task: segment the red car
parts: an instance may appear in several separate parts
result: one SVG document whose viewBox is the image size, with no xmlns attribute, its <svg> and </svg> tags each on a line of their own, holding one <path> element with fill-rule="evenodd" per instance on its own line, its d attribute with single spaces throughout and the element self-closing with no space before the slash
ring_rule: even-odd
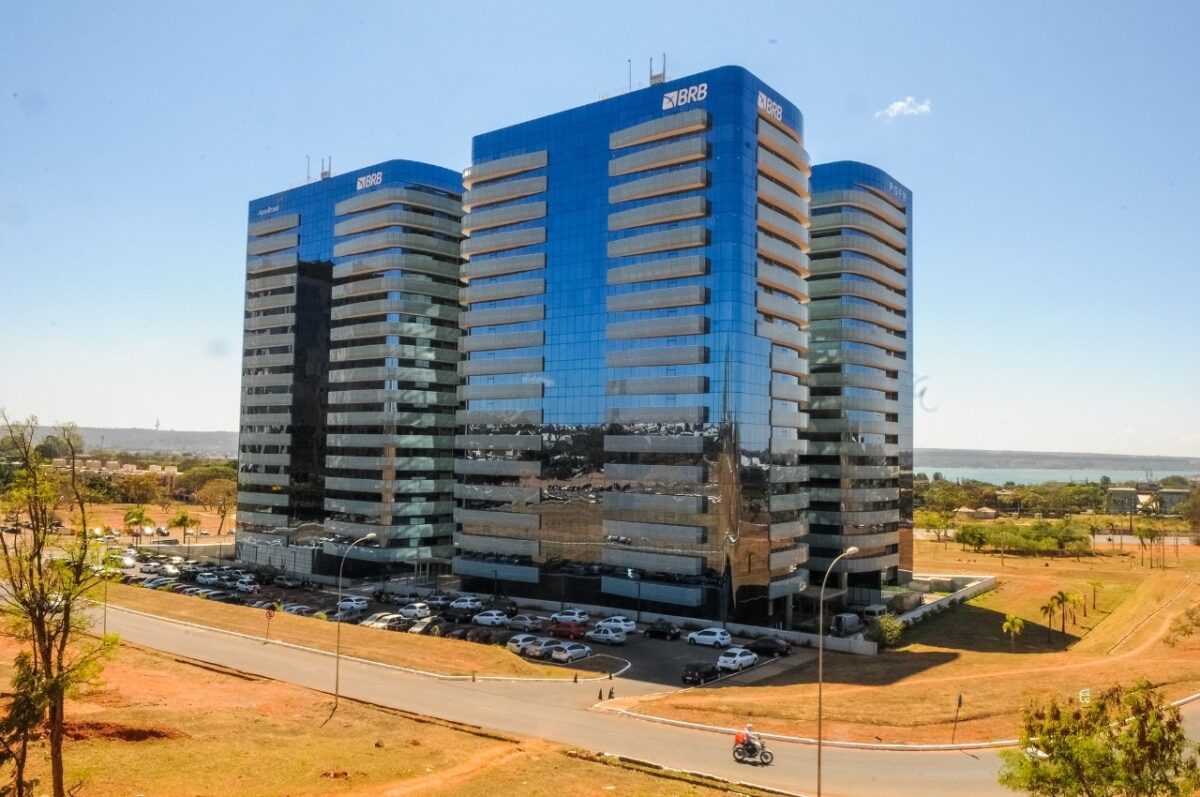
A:
<svg viewBox="0 0 1200 797">
<path fill-rule="evenodd" d="M 586 634 L 587 628 L 583 623 L 577 622 L 567 621 L 552 623 L 549 628 L 549 635 L 560 638 L 574 640 L 582 639 Z"/>
</svg>

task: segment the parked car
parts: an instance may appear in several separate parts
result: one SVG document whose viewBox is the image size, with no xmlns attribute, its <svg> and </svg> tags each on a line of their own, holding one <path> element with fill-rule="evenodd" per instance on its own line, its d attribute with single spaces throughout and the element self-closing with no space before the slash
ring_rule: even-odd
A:
<svg viewBox="0 0 1200 797">
<path fill-rule="evenodd" d="M 401 617 L 398 614 L 389 612 L 377 612 L 365 618 L 360 624 L 363 627 L 378 628 L 382 628 L 386 627 L 388 621 L 392 618 Z"/>
<path fill-rule="evenodd" d="M 492 629 L 483 627 L 478 627 L 469 629 L 466 634 L 465 639 L 468 641 L 483 644 L 490 644 L 492 640 Z"/>
<path fill-rule="evenodd" d="M 718 659 L 716 665 L 719 670 L 731 672 L 741 671 L 758 663 L 758 655 L 742 647 L 731 647 L 724 651 Z"/>
<path fill-rule="evenodd" d="M 344 596 L 337 605 L 337 610 L 348 610 L 350 609 L 364 611 L 368 608 L 368 602 L 366 598 L 359 596 Z"/>
<path fill-rule="evenodd" d="M 206 586 L 214 586 L 218 584 L 218 577 L 215 573 L 209 572 L 204 572 L 197 575 L 196 581 L 197 585 Z"/>
<path fill-rule="evenodd" d="M 548 637 L 543 637 L 526 646 L 524 653 L 528 657 L 536 659 L 548 659 L 555 649 L 567 643 Z"/>
<path fill-rule="evenodd" d="M 328 620 L 341 623 L 356 624 L 360 622 L 364 615 L 364 610 L 352 608 L 344 608 L 328 616 Z"/>
<path fill-rule="evenodd" d="M 303 616 L 307 616 L 315 611 L 313 608 L 304 604 L 296 603 L 289 603 L 283 605 L 283 610 L 285 613 Z"/>
<path fill-rule="evenodd" d="M 572 622 L 586 624 L 590 619 L 589 615 L 586 611 L 575 608 L 571 608 L 552 614 L 550 618 L 551 622 Z"/>
<path fill-rule="evenodd" d="M 524 633 L 519 633 L 512 636 L 507 642 L 506 647 L 509 651 L 519 654 L 524 654 L 530 645 L 538 641 L 538 637 L 532 634 Z"/>
<path fill-rule="evenodd" d="M 538 631 L 542 628 L 543 622 L 542 618 L 531 616 L 533 615 L 519 614 L 509 619 L 508 628 L 520 631 Z"/>
<path fill-rule="evenodd" d="M 778 637 L 769 636 L 757 639 L 743 646 L 760 656 L 776 658 L 782 656 L 788 656 L 791 652 L 791 645 L 786 641 Z"/>
<path fill-rule="evenodd" d="M 390 631 L 404 631 L 411 627 L 413 621 L 398 614 L 393 614 L 386 622 L 383 626 L 378 626 Z"/>
<path fill-rule="evenodd" d="M 473 624 L 481 626 L 508 626 L 508 617 L 503 611 L 496 609 L 491 610 L 487 610 L 475 615 L 472 619 Z"/>
<path fill-rule="evenodd" d="M 679 639 L 682 633 L 682 629 L 674 623 L 666 620 L 658 619 L 643 630 L 643 634 L 647 637 L 668 640 L 674 640 Z"/>
<path fill-rule="evenodd" d="M 594 628 L 608 628 L 621 631 L 625 634 L 630 634 L 636 632 L 636 623 L 631 619 L 625 616 L 618 615 L 606 618 L 597 622 Z"/>
<path fill-rule="evenodd" d="M 567 639 L 576 640 L 584 638 L 588 629 L 582 622 L 560 621 L 562 622 L 552 622 L 549 628 L 549 632 L 551 636 Z"/>
<path fill-rule="evenodd" d="M 443 638 L 461 640 L 465 640 L 471 629 L 468 627 L 459 627 L 446 631 L 442 634 Z"/>
<path fill-rule="evenodd" d="M 227 591 L 219 590 L 213 590 L 204 596 L 209 600 L 221 602 L 226 602 L 233 598 L 233 594 Z"/>
<path fill-rule="evenodd" d="M 300 579 L 290 576 L 281 576 L 275 578 L 273 582 L 274 586 L 287 589 L 292 589 L 300 587 L 302 583 Z"/>
<path fill-rule="evenodd" d="M 553 650 L 551 654 L 551 660 L 562 663 L 569 663 L 590 656 L 592 652 L 590 647 L 576 642 L 568 642 Z"/>
<path fill-rule="evenodd" d="M 139 568 L 140 572 L 148 574 L 157 574 L 161 572 L 162 567 L 159 563 L 153 562 L 147 562 Z"/>
<path fill-rule="evenodd" d="M 191 597 L 196 595 L 204 590 L 200 587 L 186 587 L 180 594 Z"/>
<path fill-rule="evenodd" d="M 435 610 L 440 610 L 445 608 L 451 603 L 452 599 L 449 595 L 434 593 L 425 597 L 423 601 L 425 603 Z"/>
<path fill-rule="evenodd" d="M 431 607 L 425 603 L 412 603 L 403 607 L 399 612 L 403 617 L 414 620 L 429 617 L 433 613 Z"/>
<path fill-rule="evenodd" d="M 513 617 L 519 613 L 519 608 L 516 602 L 510 598 L 498 597 L 494 597 L 486 602 L 485 607 L 490 610 L 498 610 L 504 613 L 508 617 Z"/>
<path fill-rule="evenodd" d="M 721 674 L 714 663 L 708 662 L 692 662 L 685 664 L 682 675 L 682 683 L 690 685 L 702 684 L 718 679 Z"/>
<path fill-rule="evenodd" d="M 714 627 L 710 627 L 702 630 L 689 633 L 687 637 L 687 643 L 723 648 L 727 647 L 732 643 L 732 639 L 729 633 L 723 629 Z"/>
<path fill-rule="evenodd" d="M 257 594 L 261 591 L 261 589 L 258 584 L 251 580 L 244 579 L 236 582 L 235 587 L 237 592 L 250 595 Z"/>
<path fill-rule="evenodd" d="M 602 643 L 613 645 L 624 644 L 627 639 L 626 633 L 618 628 L 598 626 L 586 632 L 585 636 L 589 641 Z"/>
<path fill-rule="evenodd" d="M 482 602 L 479 598 L 471 596 L 461 596 L 450 602 L 448 608 L 460 610 L 469 610 L 473 612 L 479 612 L 482 608 Z"/>
</svg>

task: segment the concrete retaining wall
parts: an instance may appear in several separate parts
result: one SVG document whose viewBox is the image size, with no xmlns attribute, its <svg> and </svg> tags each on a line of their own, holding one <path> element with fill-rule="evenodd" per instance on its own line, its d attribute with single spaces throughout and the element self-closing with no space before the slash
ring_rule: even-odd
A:
<svg viewBox="0 0 1200 797">
<path fill-rule="evenodd" d="M 996 587 L 997 582 L 994 576 L 973 577 L 961 576 L 927 576 L 926 580 L 935 585 L 943 584 L 957 588 L 954 592 L 935 601 L 903 614 L 899 618 L 906 626 L 929 615 L 937 613 Z"/>
</svg>

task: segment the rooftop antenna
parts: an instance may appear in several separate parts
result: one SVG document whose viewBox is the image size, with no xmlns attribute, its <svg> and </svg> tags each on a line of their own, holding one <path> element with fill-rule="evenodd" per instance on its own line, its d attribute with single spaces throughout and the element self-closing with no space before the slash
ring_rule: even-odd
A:
<svg viewBox="0 0 1200 797">
<path fill-rule="evenodd" d="M 629 91 L 632 92 L 632 59 L 627 59 L 628 65 L 628 69 Z"/>
<path fill-rule="evenodd" d="M 306 154 L 306 183 L 311 181 L 311 156 Z"/>
<path fill-rule="evenodd" d="M 328 166 L 326 163 L 326 159 L 322 157 L 322 167 L 320 175 L 320 180 L 329 179 L 331 176 L 331 170 L 332 156 L 328 156 Z"/>
<path fill-rule="evenodd" d="M 653 57 L 650 58 L 650 68 L 649 81 L 650 85 L 655 85 L 660 84 L 666 81 L 665 52 L 663 55 L 662 71 L 658 73 L 655 73 L 653 67 Z"/>
</svg>

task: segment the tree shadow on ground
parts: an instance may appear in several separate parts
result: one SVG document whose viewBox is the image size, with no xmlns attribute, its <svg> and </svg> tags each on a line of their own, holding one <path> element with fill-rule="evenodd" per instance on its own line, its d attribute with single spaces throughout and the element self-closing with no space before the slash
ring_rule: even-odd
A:
<svg viewBox="0 0 1200 797">
<path fill-rule="evenodd" d="M 922 621 L 906 629 L 901 644 L 920 644 L 932 647 L 987 653 L 1010 653 L 1014 651 L 1014 644 L 1002 630 L 1006 617 L 1005 613 L 967 603 L 956 606 Z M 1061 631 L 1061 620 L 1056 618 L 1052 632 L 1043 624 L 1036 624 L 1026 621 L 1022 633 L 1015 639 L 1015 652 L 1020 654 L 1061 652 L 1079 640 L 1078 626 L 1074 626 L 1068 616 L 1065 635 Z M 1083 620 L 1081 613 L 1076 619 Z"/>
<path fill-rule="evenodd" d="M 826 651 L 824 679 L 826 684 L 839 684 L 865 686 L 879 686 L 891 684 L 922 672 L 945 665 L 960 658 L 961 654 L 950 651 L 915 652 L 905 651 L 891 651 L 879 656 L 860 656 L 849 654 L 833 653 Z M 785 686 L 816 683 L 818 672 L 816 660 L 812 658 L 799 667 L 791 668 L 759 683 L 764 686 Z"/>
</svg>

